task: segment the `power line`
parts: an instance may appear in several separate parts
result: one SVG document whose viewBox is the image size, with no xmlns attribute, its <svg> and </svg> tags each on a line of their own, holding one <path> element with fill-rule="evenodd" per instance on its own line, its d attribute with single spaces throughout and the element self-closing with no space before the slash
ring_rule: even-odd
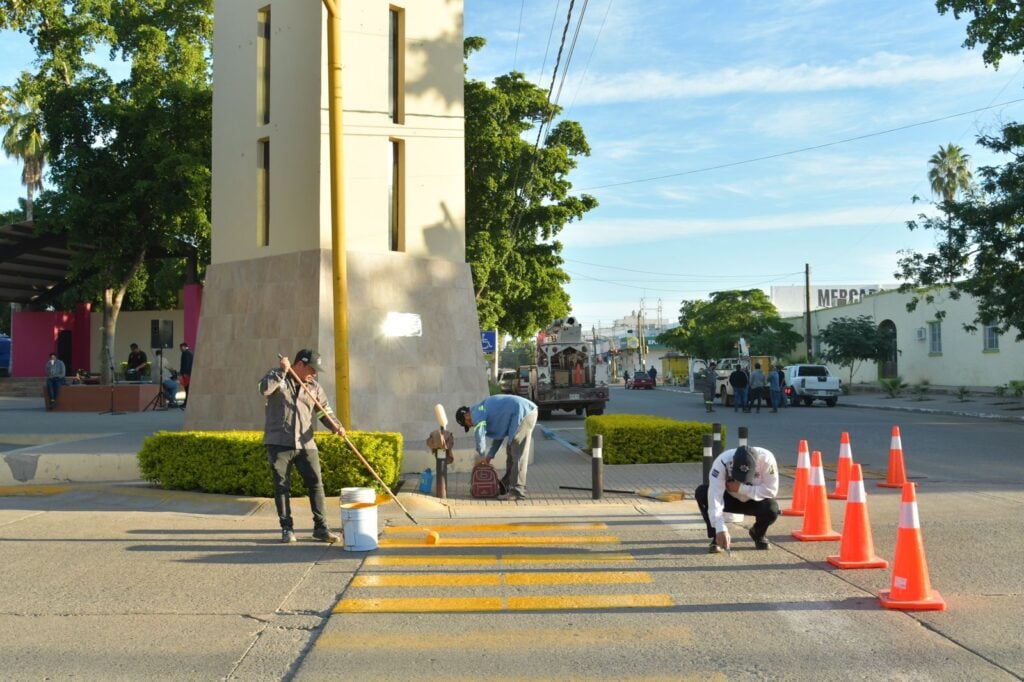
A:
<svg viewBox="0 0 1024 682">
<path fill-rule="evenodd" d="M 893 128 L 825 143 L 758 157 L 680 172 L 625 181 L 583 188 L 579 191 L 588 191 L 653 181 L 696 174 L 764 161 L 821 149 L 910 129 L 948 120 L 996 108 L 1024 102 L 1024 97 L 1004 102 L 924 121 L 909 124 Z"/>
<path fill-rule="evenodd" d="M 694 277 L 693 281 L 713 280 L 722 279 L 750 279 L 773 278 L 798 275 L 803 275 L 803 270 L 795 272 L 785 273 L 753 274 L 737 275 L 720 275 L 701 277 Z M 679 276 L 678 273 L 671 273 L 655 272 L 647 270 L 641 270 L 610 265 L 595 263 L 572 259 L 563 258 L 564 261 L 627 272 L 674 277 Z"/>
</svg>

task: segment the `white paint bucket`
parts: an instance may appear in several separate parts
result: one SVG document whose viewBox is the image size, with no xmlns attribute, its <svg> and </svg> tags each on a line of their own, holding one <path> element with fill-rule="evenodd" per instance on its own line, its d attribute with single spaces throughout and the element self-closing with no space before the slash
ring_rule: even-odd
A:
<svg viewBox="0 0 1024 682">
<path fill-rule="evenodd" d="M 341 489 L 340 498 L 341 505 L 347 504 L 362 503 L 376 503 L 376 492 L 373 488 L 359 487 L 347 487 Z"/>
<path fill-rule="evenodd" d="M 348 551 L 370 551 L 378 548 L 378 535 L 377 508 L 375 502 L 345 503 L 341 504 L 341 515 L 344 549 Z"/>
</svg>

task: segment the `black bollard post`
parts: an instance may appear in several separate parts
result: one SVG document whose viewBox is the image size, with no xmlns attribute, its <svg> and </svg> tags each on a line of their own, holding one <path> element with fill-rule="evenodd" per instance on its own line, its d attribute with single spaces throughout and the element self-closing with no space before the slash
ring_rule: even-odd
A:
<svg viewBox="0 0 1024 682">
<path fill-rule="evenodd" d="M 436 451 L 437 460 L 436 471 L 436 496 L 440 499 L 446 499 L 447 495 L 446 486 L 447 488 L 447 453 L 445 449 L 440 449 Z"/>
<path fill-rule="evenodd" d="M 603 490 L 603 436 L 599 434 L 592 437 L 592 499 L 597 500 L 602 498 Z"/>
<path fill-rule="evenodd" d="M 737 432 L 738 438 L 737 447 L 748 446 L 748 427 L 739 426 Z"/>
<path fill-rule="evenodd" d="M 713 438 L 711 434 L 705 434 L 703 437 L 703 456 L 702 481 L 704 485 L 708 485 L 709 481 L 709 476 L 713 461 Z"/>
<path fill-rule="evenodd" d="M 713 457 L 717 457 L 723 451 L 722 442 L 722 423 L 712 423 L 713 449 L 712 451 Z"/>
</svg>

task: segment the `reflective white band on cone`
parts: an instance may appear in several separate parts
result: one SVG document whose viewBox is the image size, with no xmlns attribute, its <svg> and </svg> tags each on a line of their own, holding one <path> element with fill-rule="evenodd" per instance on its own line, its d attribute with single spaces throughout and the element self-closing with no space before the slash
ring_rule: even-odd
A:
<svg viewBox="0 0 1024 682">
<path fill-rule="evenodd" d="M 866 503 L 866 493 L 863 481 L 864 480 L 860 479 L 855 481 L 851 481 L 847 500 L 848 503 Z"/>
<path fill-rule="evenodd" d="M 899 528 L 904 529 L 920 529 L 920 524 L 916 502 L 910 502 L 908 503 L 902 503 L 901 507 L 899 523 Z"/>
</svg>

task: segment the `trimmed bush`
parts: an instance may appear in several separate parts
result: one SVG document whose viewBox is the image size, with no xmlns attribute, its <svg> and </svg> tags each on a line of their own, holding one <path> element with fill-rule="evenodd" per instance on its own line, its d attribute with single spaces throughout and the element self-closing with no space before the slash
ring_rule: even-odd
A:
<svg viewBox="0 0 1024 682">
<path fill-rule="evenodd" d="M 143 478 L 167 489 L 196 490 L 212 493 L 273 497 L 273 482 L 261 431 L 169 432 L 162 431 L 146 438 L 138 455 L 139 465 Z M 338 495 L 342 487 L 372 487 L 383 493 L 376 481 L 341 438 L 327 432 L 317 432 L 314 437 L 319 453 L 325 492 L 329 496 Z M 401 470 L 403 449 L 401 433 L 356 432 L 347 431 L 348 437 L 389 487 L 394 488 Z M 298 496 L 308 494 L 294 466 L 291 487 L 292 494 Z"/>
<path fill-rule="evenodd" d="M 703 435 L 712 433 L 712 424 L 700 422 L 685 422 L 657 416 L 616 414 L 586 417 L 585 424 L 588 445 L 594 435 L 603 435 L 603 459 L 606 464 L 667 463 L 672 462 L 697 462 L 703 459 Z M 726 433 L 723 425 L 722 436 L 722 448 L 726 449 Z"/>
</svg>

